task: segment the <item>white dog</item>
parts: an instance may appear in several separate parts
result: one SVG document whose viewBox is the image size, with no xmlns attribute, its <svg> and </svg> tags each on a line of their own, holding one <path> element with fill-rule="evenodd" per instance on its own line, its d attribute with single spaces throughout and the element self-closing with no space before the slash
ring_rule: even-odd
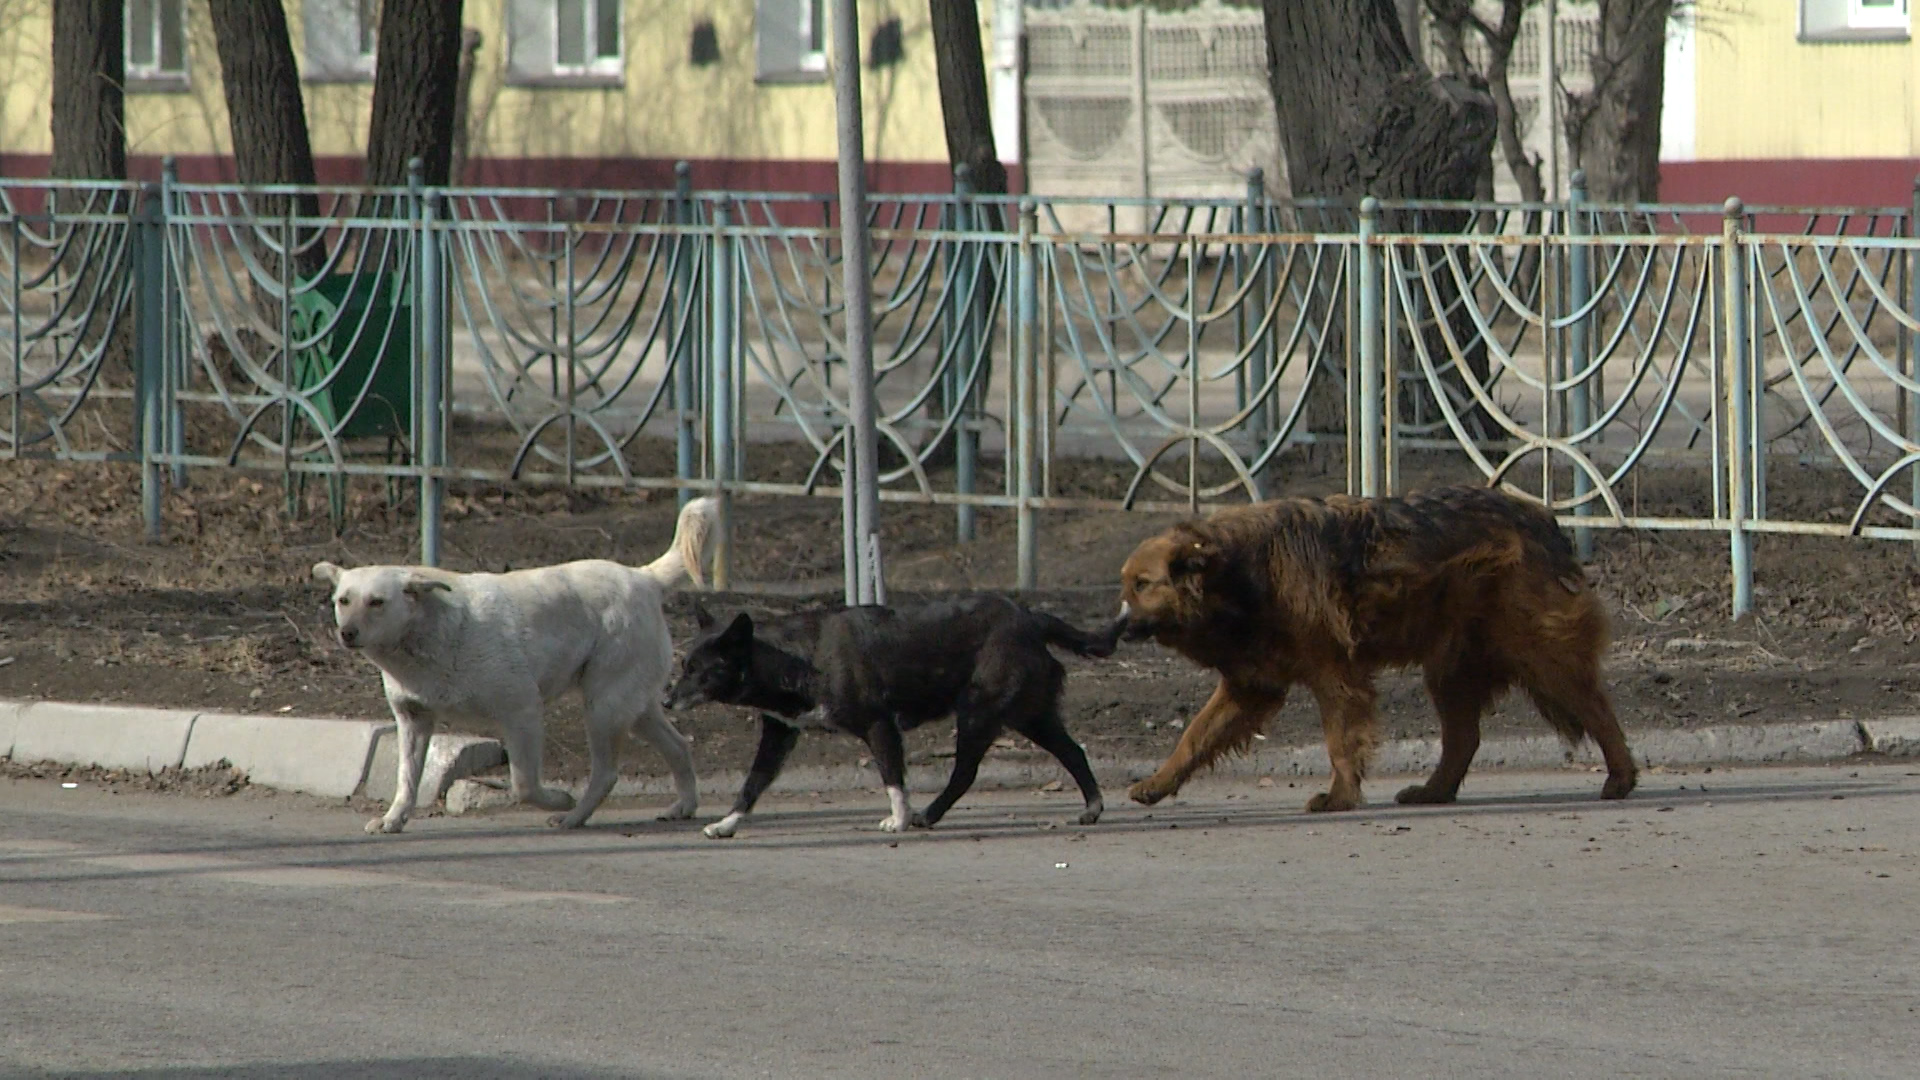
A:
<svg viewBox="0 0 1920 1080">
<path fill-rule="evenodd" d="M 543 809 L 571 812 L 550 821 L 566 829 L 581 825 L 604 799 L 616 779 L 616 756 L 622 731 L 630 730 L 660 750 L 671 768 L 678 798 L 662 819 L 691 818 L 697 807 L 697 784 L 688 741 L 666 718 L 661 703 L 672 665 L 672 645 L 661 602 L 666 590 L 689 578 L 698 583 L 719 508 L 713 498 L 701 498 L 683 508 L 668 552 L 640 569 L 605 560 L 586 560 L 504 573 L 455 573 L 420 567 L 378 566 L 344 569 L 325 561 L 313 567 L 314 577 L 329 584 L 340 644 L 361 651 L 380 668 L 387 698 L 398 724 L 399 760 L 396 796 L 384 817 L 368 822 L 368 833 L 401 832 L 413 809 L 435 719 L 446 714 L 490 718 L 498 724 L 507 750 L 514 796 Z M 590 775 L 577 807 L 566 791 L 541 787 L 542 705 L 575 686 L 584 694 Z"/>
</svg>

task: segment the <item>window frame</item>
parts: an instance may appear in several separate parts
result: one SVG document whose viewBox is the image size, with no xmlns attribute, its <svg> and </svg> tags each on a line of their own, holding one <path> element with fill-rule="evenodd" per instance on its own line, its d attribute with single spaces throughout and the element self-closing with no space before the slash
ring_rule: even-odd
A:
<svg viewBox="0 0 1920 1080">
<path fill-rule="evenodd" d="M 127 91 L 170 92 L 188 89 L 190 84 L 189 23 L 191 13 L 185 0 L 123 0 L 123 61 Z M 134 56 L 135 36 L 133 32 L 134 3 L 147 3 L 151 14 L 151 39 L 147 42 L 154 58 L 150 63 L 137 63 Z M 170 4 L 176 13 L 179 65 L 177 70 L 165 68 L 165 18 L 162 11 Z"/>
<path fill-rule="evenodd" d="M 559 57 L 561 37 L 562 6 L 568 0 L 550 0 L 554 54 L 551 70 L 552 77 L 558 80 L 603 80 L 624 75 L 625 66 L 624 10 L 620 0 L 573 0 L 582 5 L 585 16 L 582 39 L 586 54 L 582 63 L 565 63 Z M 611 54 L 603 52 L 599 32 L 605 13 L 600 6 L 604 4 L 611 5 L 616 38 Z"/>
<path fill-rule="evenodd" d="M 377 64 L 379 0 L 355 0 L 354 12 L 356 39 L 356 47 L 354 63 L 355 69 L 362 72 L 369 78 L 373 76 Z"/>
<path fill-rule="evenodd" d="M 1864 7 L 1863 0 L 1798 0 L 1797 41 L 1808 44 L 1880 42 L 1903 42 L 1911 40 L 1912 0 L 1896 0 L 1892 9 L 1884 12 Z"/>
<path fill-rule="evenodd" d="M 755 55 L 755 82 L 762 85 L 811 84 L 825 81 L 828 76 L 828 56 L 831 45 L 830 10 L 825 0 L 755 0 L 753 31 Z"/>
<path fill-rule="evenodd" d="M 802 0 L 800 7 L 801 19 L 800 36 L 808 44 L 799 57 L 800 70 L 805 73 L 817 73 L 824 76 L 827 70 L 827 53 L 830 42 L 831 32 L 828 23 L 829 15 L 826 0 Z"/>
<path fill-rule="evenodd" d="M 1873 0 L 1847 0 L 1847 25 L 1850 30 L 1881 30 L 1892 29 L 1910 32 L 1911 14 L 1909 0 L 1880 0 L 1889 6 L 1885 13 L 1866 7 L 1870 3 L 1880 6 Z"/>
</svg>

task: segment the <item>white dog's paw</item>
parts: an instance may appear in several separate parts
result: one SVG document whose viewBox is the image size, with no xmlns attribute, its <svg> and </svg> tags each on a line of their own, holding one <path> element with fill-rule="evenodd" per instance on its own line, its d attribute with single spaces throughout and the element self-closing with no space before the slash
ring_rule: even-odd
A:
<svg viewBox="0 0 1920 1080">
<path fill-rule="evenodd" d="M 744 815 L 736 813 L 730 813 L 725 817 L 704 827 L 702 831 L 707 838 L 721 839 L 733 837 Z"/>
<path fill-rule="evenodd" d="M 365 827 L 365 831 L 370 835 L 396 834 L 402 831 L 406 822 L 406 818 L 392 819 L 383 817 L 370 820 Z"/>
<path fill-rule="evenodd" d="M 579 828 L 583 823 L 585 819 L 575 820 L 574 814 L 559 814 L 555 813 L 548 818 L 547 823 L 550 827 L 561 829 L 572 829 Z"/>
<path fill-rule="evenodd" d="M 697 803 L 691 800 L 676 802 L 659 815 L 656 820 L 665 821 L 675 821 L 689 819 L 695 815 L 697 808 Z"/>
<path fill-rule="evenodd" d="M 880 831 L 890 833 L 901 833 L 907 831 L 910 819 L 889 816 L 880 820 L 878 827 Z"/>
</svg>

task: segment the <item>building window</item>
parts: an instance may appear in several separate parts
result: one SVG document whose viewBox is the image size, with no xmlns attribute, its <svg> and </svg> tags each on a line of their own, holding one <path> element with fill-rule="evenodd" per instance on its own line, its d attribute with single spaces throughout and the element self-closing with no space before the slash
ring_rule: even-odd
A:
<svg viewBox="0 0 1920 1080">
<path fill-rule="evenodd" d="M 1911 28 L 1910 0 L 1800 0 L 1800 40 L 1810 42 L 1843 41 L 1908 40 Z"/>
<path fill-rule="evenodd" d="M 755 28 L 756 44 L 756 78 L 763 82 L 800 82 L 819 81 L 825 77 L 828 37 L 826 0 L 756 0 Z"/>
<path fill-rule="evenodd" d="M 305 35 L 305 79 L 310 82 L 366 82 L 374 76 L 378 31 L 379 0 L 305 0 L 301 8 Z"/>
<path fill-rule="evenodd" d="M 185 0 L 126 0 L 124 33 L 126 75 L 130 84 L 146 84 L 153 87 L 183 86 L 187 81 Z"/>
<path fill-rule="evenodd" d="M 566 86 L 589 85 L 619 86 L 624 72 L 622 48 L 622 5 L 619 0 L 509 0 L 508 47 L 509 80 L 517 84 Z"/>
<path fill-rule="evenodd" d="M 354 0 L 355 37 L 357 44 L 356 59 L 371 69 L 376 51 L 377 33 L 378 0 Z"/>
<path fill-rule="evenodd" d="M 555 72 L 569 74 L 582 74 L 607 70 L 619 71 L 620 61 L 620 5 L 618 0 L 555 0 Z"/>
</svg>

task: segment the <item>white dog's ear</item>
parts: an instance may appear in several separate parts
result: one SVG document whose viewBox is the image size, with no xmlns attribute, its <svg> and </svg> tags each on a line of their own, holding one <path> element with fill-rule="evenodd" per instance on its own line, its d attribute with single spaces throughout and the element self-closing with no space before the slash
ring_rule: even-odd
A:
<svg viewBox="0 0 1920 1080">
<path fill-rule="evenodd" d="M 716 624 L 716 620 L 710 611 L 704 605 L 696 601 L 694 605 L 694 612 L 697 628 L 701 631 L 708 631 Z"/>
<path fill-rule="evenodd" d="M 408 576 L 402 587 L 405 593 L 417 599 L 422 598 L 432 591 L 452 591 L 452 584 L 440 579 L 416 573 Z"/>
<path fill-rule="evenodd" d="M 323 561 L 314 565 L 312 572 L 313 579 L 336 587 L 340 577 L 343 572 L 342 568 L 330 562 Z"/>
</svg>

